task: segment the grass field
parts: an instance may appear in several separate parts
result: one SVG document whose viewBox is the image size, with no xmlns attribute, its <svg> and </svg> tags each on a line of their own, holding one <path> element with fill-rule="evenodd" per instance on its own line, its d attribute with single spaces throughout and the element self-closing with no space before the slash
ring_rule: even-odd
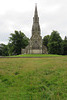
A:
<svg viewBox="0 0 67 100">
<path fill-rule="evenodd" d="M 0 100 L 67 100 L 67 56 L 57 56 L 52 57 L 48 56 L 49 57 L 41 58 L 0 58 Z"/>
<path fill-rule="evenodd" d="M 45 54 L 21 54 L 23 55 L 19 55 L 11 56 L 12 57 L 56 57 L 60 56 L 59 57 L 63 55 L 58 55 L 48 54 L 49 55 Z"/>
</svg>

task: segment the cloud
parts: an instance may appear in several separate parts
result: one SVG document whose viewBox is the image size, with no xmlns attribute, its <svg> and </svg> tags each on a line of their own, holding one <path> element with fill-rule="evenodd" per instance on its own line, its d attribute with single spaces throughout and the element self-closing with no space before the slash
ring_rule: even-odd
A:
<svg viewBox="0 0 67 100">
<path fill-rule="evenodd" d="M 62 38 L 66 37 L 64 36 L 67 35 L 67 7 L 66 3 L 67 5 L 67 0 L 27 0 L 29 1 L 25 0 L 1 0 L 0 3 L 0 43 L 8 43 L 8 40 L 10 36 L 10 33 L 14 33 L 15 30 L 21 31 L 20 30 L 26 34 L 26 37 L 27 35 L 30 39 L 31 35 L 31 32 L 33 20 L 35 3 L 37 2 L 38 8 L 38 13 L 40 21 L 39 20 L 41 28 L 41 33 L 42 37 L 46 35 L 51 34 L 52 30 L 57 30 L 60 34 Z"/>
</svg>

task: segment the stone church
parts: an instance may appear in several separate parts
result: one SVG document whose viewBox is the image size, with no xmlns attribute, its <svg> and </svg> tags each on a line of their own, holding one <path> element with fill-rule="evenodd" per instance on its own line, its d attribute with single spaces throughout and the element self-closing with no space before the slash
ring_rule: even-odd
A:
<svg viewBox="0 0 67 100">
<path fill-rule="evenodd" d="M 47 50 L 46 46 L 43 45 L 42 40 L 40 27 L 39 23 L 39 19 L 37 9 L 37 4 L 35 7 L 35 11 L 33 19 L 32 31 L 32 35 L 29 41 L 29 45 L 24 49 L 22 49 L 22 54 L 47 54 L 48 53 Z"/>
</svg>

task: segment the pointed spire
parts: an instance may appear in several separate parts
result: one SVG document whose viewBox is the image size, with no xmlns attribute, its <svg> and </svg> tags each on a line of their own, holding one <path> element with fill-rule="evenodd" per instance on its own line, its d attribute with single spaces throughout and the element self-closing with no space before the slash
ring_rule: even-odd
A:
<svg viewBox="0 0 67 100">
<path fill-rule="evenodd" d="M 40 29 L 39 20 L 37 8 L 37 4 L 35 4 L 35 11 L 33 19 L 33 23 L 32 30 L 32 35 L 35 34 L 39 34 L 40 36 Z"/>
<path fill-rule="evenodd" d="M 35 5 L 35 14 L 37 14 L 37 2 Z"/>
<path fill-rule="evenodd" d="M 38 17 L 37 6 L 37 2 L 35 5 L 35 16 Z"/>
<path fill-rule="evenodd" d="M 35 10 L 34 17 L 34 21 L 32 22 L 39 22 L 39 20 L 37 8 L 37 2 L 35 5 Z"/>
</svg>

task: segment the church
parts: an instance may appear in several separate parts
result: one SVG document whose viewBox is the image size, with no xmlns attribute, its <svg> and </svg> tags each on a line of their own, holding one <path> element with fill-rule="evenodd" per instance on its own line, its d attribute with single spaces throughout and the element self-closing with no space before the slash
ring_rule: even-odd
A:
<svg viewBox="0 0 67 100">
<path fill-rule="evenodd" d="M 37 5 L 35 5 L 35 10 L 33 20 L 32 31 L 32 35 L 29 41 L 29 45 L 24 49 L 22 49 L 22 54 L 47 54 L 48 53 L 47 50 L 46 46 L 44 46 L 42 40 L 40 27 L 39 22 L 38 12 L 37 9 Z"/>
</svg>

